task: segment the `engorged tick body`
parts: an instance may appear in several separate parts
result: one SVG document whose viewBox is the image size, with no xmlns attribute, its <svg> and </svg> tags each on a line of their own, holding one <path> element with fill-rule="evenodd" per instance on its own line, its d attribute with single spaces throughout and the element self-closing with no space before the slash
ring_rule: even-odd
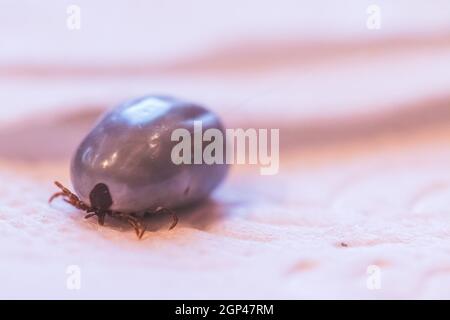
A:
<svg viewBox="0 0 450 320">
<path fill-rule="evenodd" d="M 178 165 L 173 163 L 171 156 L 172 149 L 177 142 L 171 139 L 172 132 L 176 129 L 183 128 L 194 134 L 194 121 L 201 121 L 204 129 L 213 128 L 224 131 L 222 124 L 216 115 L 201 106 L 165 96 L 146 96 L 123 104 L 106 113 L 78 147 L 71 164 L 71 177 L 75 195 L 58 183 L 57 184 L 61 191 L 54 196 L 65 196 L 67 201 L 76 207 L 89 213 L 88 217 L 96 215 L 102 225 L 106 215 L 125 219 L 134 227 L 139 237 L 145 232 L 136 214 L 164 211 L 169 212 L 174 209 L 198 202 L 208 196 L 212 191 L 225 177 L 228 170 L 227 164 L 184 164 Z M 175 216 L 173 227 L 177 220 Z"/>
</svg>

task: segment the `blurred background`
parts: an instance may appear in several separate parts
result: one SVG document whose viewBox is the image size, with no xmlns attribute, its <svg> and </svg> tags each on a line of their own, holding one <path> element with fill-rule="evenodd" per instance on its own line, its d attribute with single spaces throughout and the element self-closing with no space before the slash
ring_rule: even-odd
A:
<svg viewBox="0 0 450 320">
<path fill-rule="evenodd" d="M 23 270 L 20 277 L 0 276 L 4 285 L 0 297 L 113 297 L 212 298 L 397 297 L 450 297 L 448 272 L 450 175 L 450 0 L 399 0 L 395 1 L 333 0 L 236 0 L 64 1 L 0 0 L 0 178 L 8 183 L 0 188 L 0 231 L 3 235 L 0 251 L 6 262 L 0 268 L 5 276 L 12 270 Z M 219 113 L 228 128 L 280 128 L 281 150 L 280 176 L 260 177 L 256 168 L 235 168 L 227 183 L 215 194 L 215 203 L 183 219 L 179 231 L 169 234 L 157 232 L 136 248 L 131 229 L 121 233 L 121 226 L 98 229 L 94 222 L 88 224 L 67 207 L 49 208 L 45 202 L 54 178 L 68 183 L 68 163 L 73 150 L 103 111 L 127 99 L 154 93 L 168 94 L 198 102 Z M 65 281 L 59 270 L 70 263 L 96 265 L 83 271 L 96 283 L 78 295 L 57 286 Z M 387 290 L 367 291 L 365 268 L 372 263 L 385 268 Z M 131 273 L 134 278 L 145 278 L 163 290 L 148 292 L 132 283 L 122 281 L 113 288 L 106 279 Z M 190 255 L 182 251 L 184 245 L 191 247 Z M 343 255 L 342 247 L 353 249 Z M 165 268 L 176 260 L 177 267 Z M 214 218 L 203 220 L 205 212 Z"/>
<path fill-rule="evenodd" d="M 103 1 L 48 1 L 44 2 L 2 0 L 0 14 L 0 83 L 3 106 L 0 112 L 0 124 L 6 125 L 32 118 L 37 130 L 31 130 L 34 137 L 24 137 L 19 146 L 3 141 L 2 152 L 11 155 L 26 152 L 23 156 L 39 157 L 33 146 L 39 141 L 39 148 L 46 144 L 52 145 L 51 153 L 68 153 L 74 142 L 66 135 L 64 145 L 50 143 L 52 132 L 45 136 L 46 118 L 66 116 L 73 111 L 77 117 L 94 117 L 102 110 L 129 98 L 151 93 L 166 93 L 203 103 L 221 114 L 228 126 L 284 128 L 283 143 L 303 144 L 328 142 L 337 138 L 355 138 L 381 131 L 399 131 L 447 121 L 449 116 L 450 60 L 450 3 L 446 1 L 352 1 L 230 1 L 217 3 L 202 0 L 186 1 L 118 1 L 113 4 Z M 54 150 L 70 146 L 67 150 Z"/>
</svg>

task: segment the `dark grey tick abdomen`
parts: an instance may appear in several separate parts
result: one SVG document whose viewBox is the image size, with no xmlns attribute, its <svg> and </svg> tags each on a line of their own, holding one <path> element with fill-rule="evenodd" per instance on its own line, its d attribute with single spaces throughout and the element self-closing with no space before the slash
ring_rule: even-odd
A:
<svg viewBox="0 0 450 320">
<path fill-rule="evenodd" d="M 106 114 L 82 142 L 72 159 L 71 168 L 72 183 L 76 193 L 85 202 L 90 204 L 90 194 L 98 184 L 105 184 L 109 190 L 112 200 L 111 210 L 127 213 L 149 211 L 162 207 L 172 209 L 194 203 L 208 196 L 214 188 L 218 186 L 226 175 L 228 168 L 227 164 L 174 164 L 171 158 L 172 149 L 179 141 L 171 141 L 172 132 L 178 128 L 186 128 L 191 134 L 193 144 L 194 138 L 194 121 L 202 121 L 203 132 L 210 128 L 219 129 L 225 136 L 223 127 L 217 116 L 203 107 L 169 97 L 148 96 L 124 103 Z"/>
</svg>

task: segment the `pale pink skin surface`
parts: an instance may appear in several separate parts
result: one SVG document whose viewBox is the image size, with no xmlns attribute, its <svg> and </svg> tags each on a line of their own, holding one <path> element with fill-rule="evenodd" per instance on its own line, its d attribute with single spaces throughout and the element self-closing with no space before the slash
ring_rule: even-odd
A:
<svg viewBox="0 0 450 320">
<path fill-rule="evenodd" d="M 343 27 L 340 19 L 330 20 L 327 29 L 292 14 L 291 19 L 269 22 L 269 29 L 278 31 L 268 36 L 263 24 L 249 31 L 251 36 L 265 41 L 246 42 L 244 34 L 236 46 L 225 41 L 227 32 L 237 35 L 220 13 L 210 9 L 213 21 L 225 26 L 222 36 L 191 32 L 196 44 L 177 42 L 179 56 L 170 56 L 174 46 L 161 42 L 157 54 L 151 46 L 133 52 L 132 23 L 123 28 L 103 22 L 121 31 L 119 38 L 129 42 L 121 54 L 105 45 L 95 47 L 96 39 L 103 35 L 100 22 L 82 36 L 56 28 L 40 14 L 56 15 L 54 7 L 36 7 L 24 28 L 18 21 L 28 14 L 11 6 L 18 19 L 0 19 L 11 28 L 0 28 L 0 37 L 10 44 L 0 57 L 0 81 L 3 107 L 0 112 L 0 298 L 450 298 L 450 86 L 449 33 L 446 1 L 432 9 L 419 1 L 417 9 L 396 7 L 393 22 L 375 35 L 356 25 Z M 127 98 L 145 94 L 165 92 L 204 103 L 222 116 L 227 127 L 281 128 L 281 168 L 277 176 L 260 176 L 257 167 L 234 167 L 229 178 L 203 207 L 180 213 L 180 225 L 168 232 L 169 217 L 154 217 L 151 229 L 140 242 L 128 226 L 110 220 L 101 228 L 94 220 L 84 221 L 83 214 L 58 200 L 52 207 L 45 202 L 54 191 L 53 179 L 69 184 L 69 162 L 71 154 L 101 111 Z M 68 290 L 66 268 L 77 264 L 81 270 L 81 290 Z M 367 289 L 367 268 L 373 264 L 381 269 L 381 290 Z M 329 49 L 298 35 L 308 29 L 312 38 L 340 40 Z M 333 9 L 329 12 L 347 22 L 347 14 L 359 21 L 357 11 L 350 13 Z M 284 34 L 286 21 L 291 21 L 290 39 L 279 40 L 279 33 Z M 45 40 L 41 51 L 31 50 L 32 42 Z M 52 46 L 56 39 L 66 39 L 66 46 Z M 305 12 L 288 6 L 281 12 Z M 106 70 L 98 69 L 97 60 L 103 61 Z M 246 29 L 244 19 L 235 28 Z M 140 13 L 132 12 L 127 18 L 136 18 Z M 124 60 L 130 68 L 117 67 Z M 105 41 L 112 47 L 118 39 Z M 407 31 L 401 26 L 411 21 Z M 162 57 L 169 62 L 160 67 Z M 91 8 L 83 0 L 82 8 Z M 431 12 L 423 19 L 422 11 Z"/>
</svg>

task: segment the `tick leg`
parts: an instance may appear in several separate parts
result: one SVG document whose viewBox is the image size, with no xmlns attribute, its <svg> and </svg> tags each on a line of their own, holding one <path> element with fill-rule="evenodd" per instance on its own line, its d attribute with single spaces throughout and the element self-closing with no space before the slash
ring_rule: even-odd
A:
<svg viewBox="0 0 450 320">
<path fill-rule="evenodd" d="M 140 240 L 142 238 L 146 230 L 146 225 L 144 228 L 142 225 L 135 217 L 129 216 L 125 218 L 128 223 L 132 226 L 134 227 L 137 236 Z"/>
<path fill-rule="evenodd" d="M 136 217 L 132 214 L 126 214 L 119 212 L 110 212 L 111 216 L 125 220 L 128 223 L 133 227 L 135 231 L 138 238 L 141 239 L 143 236 L 145 232 L 147 227 L 142 225 L 139 218 Z"/>
<path fill-rule="evenodd" d="M 83 202 L 73 193 L 59 182 L 56 181 L 55 184 L 61 191 L 53 195 L 49 200 L 50 202 L 54 200 L 56 198 L 60 196 L 62 196 L 66 197 L 64 200 L 76 208 L 83 211 L 92 212 L 92 208 Z"/>
<path fill-rule="evenodd" d="M 65 196 L 64 192 L 58 192 L 54 194 L 53 194 L 48 201 L 50 203 L 54 202 L 52 201 L 59 197 L 64 196 Z"/>
<path fill-rule="evenodd" d="M 97 215 L 97 213 L 92 213 L 88 214 L 83 218 L 88 219 L 92 217 Z"/>
<path fill-rule="evenodd" d="M 158 207 L 154 213 L 157 214 L 161 213 L 164 214 L 168 214 L 172 216 L 173 221 L 170 227 L 169 226 L 169 230 L 171 230 L 177 225 L 179 220 L 177 216 L 174 211 L 171 210 L 167 208 L 163 207 Z"/>
<path fill-rule="evenodd" d="M 132 215 L 126 215 L 125 217 L 126 221 L 134 227 L 137 235 L 140 240 L 144 234 L 146 230 L 146 225 L 144 228 L 142 225 L 139 219 Z"/>
</svg>

